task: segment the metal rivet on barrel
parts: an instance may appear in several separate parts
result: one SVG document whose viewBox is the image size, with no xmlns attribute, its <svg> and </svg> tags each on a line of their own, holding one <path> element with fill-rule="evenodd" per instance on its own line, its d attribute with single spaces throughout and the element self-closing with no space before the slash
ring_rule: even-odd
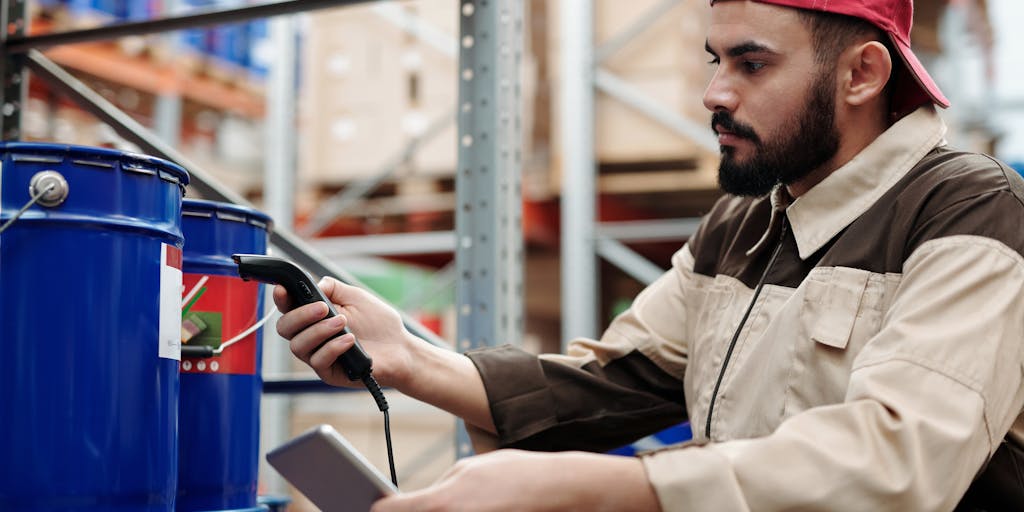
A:
<svg viewBox="0 0 1024 512">
<path fill-rule="evenodd" d="M 61 174 L 56 171 L 50 170 L 46 170 L 35 174 L 30 180 L 29 193 L 32 197 L 42 194 L 38 199 L 37 203 L 43 206 L 50 207 L 54 207 L 63 203 L 66 199 L 69 193 L 69 187 L 67 182 Z"/>
</svg>

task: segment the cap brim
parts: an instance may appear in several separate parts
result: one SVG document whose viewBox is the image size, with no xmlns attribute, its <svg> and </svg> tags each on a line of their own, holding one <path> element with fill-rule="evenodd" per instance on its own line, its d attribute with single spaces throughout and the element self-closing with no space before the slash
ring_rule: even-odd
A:
<svg viewBox="0 0 1024 512">
<path fill-rule="evenodd" d="M 950 103 L 913 52 L 909 46 L 900 41 L 896 38 L 890 37 L 893 43 L 916 84 L 922 92 L 926 93 L 929 99 L 934 103 L 944 108 L 948 108 Z"/>
</svg>

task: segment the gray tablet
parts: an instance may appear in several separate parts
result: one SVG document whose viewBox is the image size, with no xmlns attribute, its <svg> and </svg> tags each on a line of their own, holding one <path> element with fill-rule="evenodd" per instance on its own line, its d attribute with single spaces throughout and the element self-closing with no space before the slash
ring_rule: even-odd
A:
<svg viewBox="0 0 1024 512">
<path fill-rule="evenodd" d="M 279 473 L 324 512 L 364 512 L 370 509 L 373 502 L 384 496 L 397 493 L 397 489 L 344 438 L 331 425 L 319 425 L 305 432 L 294 439 L 267 453 L 266 459 Z"/>
</svg>

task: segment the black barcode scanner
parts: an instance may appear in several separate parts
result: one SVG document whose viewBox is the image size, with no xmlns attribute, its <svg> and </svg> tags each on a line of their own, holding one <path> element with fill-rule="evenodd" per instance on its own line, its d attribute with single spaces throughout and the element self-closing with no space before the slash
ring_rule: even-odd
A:
<svg viewBox="0 0 1024 512">
<path fill-rule="evenodd" d="M 316 284 L 310 274 L 292 262 L 272 256 L 249 254 L 234 254 L 232 258 L 238 266 L 239 275 L 244 280 L 255 280 L 266 283 L 282 285 L 286 290 L 294 306 L 296 307 L 320 301 L 328 306 L 327 318 L 337 316 L 338 312 Z M 387 401 L 379 385 L 372 375 L 372 360 L 365 352 L 357 340 L 352 347 L 338 357 L 333 366 L 340 365 L 350 381 L 362 381 L 384 415 L 384 424 L 388 458 L 392 482 L 398 486 L 392 446 Z M 325 341 L 313 351 L 317 350 L 330 340 L 350 332 L 345 328 L 338 335 Z"/>
<path fill-rule="evenodd" d="M 329 310 L 326 318 L 337 316 L 338 312 L 316 284 L 310 274 L 292 262 L 272 256 L 249 254 L 236 254 L 231 257 L 238 266 L 239 275 L 244 280 L 255 280 L 266 283 L 283 285 L 295 307 L 317 302 L 324 302 Z M 351 381 L 363 381 L 370 390 L 379 406 L 383 403 L 382 412 L 387 407 L 379 388 L 372 376 L 372 361 L 357 340 L 351 348 L 339 356 L 334 364 L 340 366 Z M 346 328 L 332 339 L 350 332 Z"/>
</svg>

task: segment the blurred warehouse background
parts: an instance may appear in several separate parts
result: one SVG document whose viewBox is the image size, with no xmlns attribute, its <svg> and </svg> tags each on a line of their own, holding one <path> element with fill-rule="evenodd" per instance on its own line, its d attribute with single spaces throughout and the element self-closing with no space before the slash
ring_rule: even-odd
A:
<svg viewBox="0 0 1024 512">
<path fill-rule="evenodd" d="M 459 36 L 460 0 L 374 1 L 282 18 L 48 48 L 44 53 L 257 206 L 279 191 L 265 186 L 270 139 L 291 136 L 286 193 L 292 218 L 276 219 L 393 303 L 457 347 L 454 261 L 458 132 L 456 124 L 460 79 L 459 48 L 474 43 Z M 519 88 L 521 97 L 523 276 L 523 340 L 510 340 L 535 351 L 559 351 L 570 335 L 595 335 L 662 268 L 718 196 L 715 179 L 718 158 L 700 96 L 711 72 L 703 47 L 709 11 L 705 0 L 595 0 L 586 3 L 593 35 L 593 124 L 580 129 L 593 131 L 593 181 L 575 182 L 565 173 L 567 160 L 580 148 L 564 146 L 563 90 L 564 46 L 566 23 L 555 0 L 526 0 Z M 954 105 L 943 113 L 954 146 L 991 153 L 1024 172 L 1024 30 L 1024 3 L 1012 0 L 917 0 L 913 47 Z M 322 422 L 335 424 L 379 466 L 386 468 L 380 420 L 360 393 L 330 393 L 275 400 L 264 416 L 264 429 L 276 440 Z M 32 35 L 248 4 L 245 0 L 37 0 L 29 3 Z M 436 480 L 455 458 L 451 417 L 423 405 L 392 396 L 400 478 L 408 490 Z M 31 80 L 23 121 L 23 139 L 131 149 L 114 131 L 38 80 Z M 587 289 L 594 290 L 593 314 L 565 327 L 585 305 L 562 294 L 565 246 L 560 214 L 567 191 L 594 197 L 592 249 L 601 255 Z M 268 333 L 264 375 L 309 375 Z M 266 469 L 260 483 L 269 491 L 283 492 L 285 486 Z M 308 505 L 296 495 L 297 511 Z M 284 86 L 271 80 L 284 75 Z"/>
</svg>

